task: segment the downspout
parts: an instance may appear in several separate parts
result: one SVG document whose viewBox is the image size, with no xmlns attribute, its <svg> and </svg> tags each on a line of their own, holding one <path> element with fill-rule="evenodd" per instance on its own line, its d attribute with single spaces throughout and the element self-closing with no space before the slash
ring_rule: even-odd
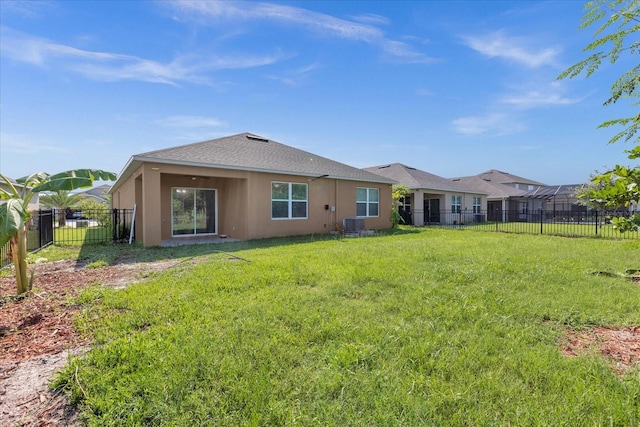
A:
<svg viewBox="0 0 640 427">
<path fill-rule="evenodd" d="M 338 219 L 338 180 L 336 177 L 335 182 L 334 207 L 336 208 L 334 209 L 333 216 L 334 226 L 333 224 L 334 231 L 339 231 L 338 228 L 337 217 Z"/>
</svg>

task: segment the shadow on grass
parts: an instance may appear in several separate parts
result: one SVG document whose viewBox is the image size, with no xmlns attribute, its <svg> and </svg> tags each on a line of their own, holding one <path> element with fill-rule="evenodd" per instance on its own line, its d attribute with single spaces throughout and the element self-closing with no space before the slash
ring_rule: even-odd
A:
<svg viewBox="0 0 640 427">
<path fill-rule="evenodd" d="M 195 257 L 221 252 L 232 253 L 240 251 L 310 243 L 322 241 L 334 241 L 338 242 L 348 239 L 340 234 L 313 234 L 309 235 L 258 239 L 238 242 L 191 244 L 180 246 L 144 248 L 139 242 L 131 245 L 127 243 L 101 243 L 97 244 L 86 242 L 81 246 L 76 258 L 79 264 L 86 265 L 92 263 L 97 263 L 110 265 L 139 262 L 151 262 L 172 259 Z M 360 239 L 374 239 L 379 237 L 421 233 L 418 228 L 407 226 L 401 226 L 393 229 L 376 231 L 375 235 L 364 237 L 354 237 Z M 72 252 L 68 255 L 73 257 Z"/>
</svg>

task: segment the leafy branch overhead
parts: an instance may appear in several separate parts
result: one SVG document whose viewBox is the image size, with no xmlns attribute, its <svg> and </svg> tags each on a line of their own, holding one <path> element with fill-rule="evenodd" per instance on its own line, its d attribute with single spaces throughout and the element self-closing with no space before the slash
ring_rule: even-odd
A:
<svg viewBox="0 0 640 427">
<path fill-rule="evenodd" d="M 594 34 L 595 40 L 584 48 L 584 52 L 593 52 L 588 57 L 569 68 L 559 75 L 558 79 L 572 78 L 584 73 L 588 78 L 606 61 L 615 64 L 622 55 L 640 55 L 640 14 L 640 3 L 636 0 L 595 0 L 585 4 L 585 14 L 580 28 L 584 29 L 593 25 L 599 25 Z M 613 208 L 636 206 L 640 203 L 640 166 L 629 167 L 617 165 L 611 169 L 595 175 L 591 178 L 592 185 L 586 186 L 584 191 L 580 196 L 595 204 Z M 631 69 L 624 71 L 611 87 L 611 96 L 604 102 L 604 106 L 612 105 L 624 100 L 630 100 L 632 107 L 640 107 L 640 101 L 632 98 L 640 98 L 640 61 L 631 61 L 635 64 Z M 635 147 L 624 151 L 630 161 L 640 158 L 640 112 L 629 117 L 611 119 L 599 124 L 599 128 L 618 126 L 624 127 L 608 141 L 614 143 L 619 141 L 632 142 Z M 636 213 L 627 218 L 614 218 L 614 224 L 619 231 L 640 230 L 640 216 Z"/>
</svg>

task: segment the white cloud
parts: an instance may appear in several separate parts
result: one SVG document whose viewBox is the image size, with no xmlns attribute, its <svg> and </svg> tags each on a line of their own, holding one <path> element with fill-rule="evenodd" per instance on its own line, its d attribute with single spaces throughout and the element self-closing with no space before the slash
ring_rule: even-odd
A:
<svg viewBox="0 0 640 427">
<path fill-rule="evenodd" d="M 456 132 L 466 135 L 475 136 L 489 133 L 493 135 L 500 136 L 516 133 L 522 130 L 523 126 L 508 115 L 500 113 L 494 113 L 481 116 L 474 116 L 464 117 L 457 119 L 452 122 Z"/>
<path fill-rule="evenodd" d="M 189 116 L 180 115 L 176 116 L 172 116 L 162 119 L 156 121 L 156 123 L 166 126 L 173 127 L 191 128 L 208 127 L 217 127 L 224 126 L 225 123 L 217 119 L 209 117 L 201 116 Z"/>
<path fill-rule="evenodd" d="M 391 23 L 388 18 L 380 15 L 367 13 L 368 14 L 363 14 L 350 17 L 355 21 L 366 24 L 379 25 L 387 25 Z"/>
<path fill-rule="evenodd" d="M 502 102 L 524 108 L 529 108 L 548 105 L 570 105 L 581 101 L 580 99 L 574 98 L 566 98 L 556 93 L 543 92 L 539 91 L 530 91 L 525 93 L 503 97 Z"/>
<path fill-rule="evenodd" d="M 471 36 L 463 37 L 465 44 L 469 47 L 490 58 L 501 58 L 513 61 L 531 68 L 537 68 L 542 66 L 555 64 L 555 59 L 560 52 L 558 48 L 553 47 L 541 48 L 533 48 L 529 46 L 530 42 L 526 39 L 517 37 L 510 37 L 505 35 L 504 31 L 497 31 L 481 36 Z"/>
<path fill-rule="evenodd" d="M 282 75 L 275 75 L 273 74 L 266 77 L 269 79 L 283 83 L 290 86 L 297 86 L 307 78 L 307 76 L 320 67 L 318 64 L 311 64 L 296 69 Z"/>
<path fill-rule="evenodd" d="M 524 90 L 518 88 L 513 94 L 503 97 L 500 101 L 503 103 L 515 106 L 521 108 L 531 108 L 547 106 L 570 105 L 582 101 L 582 98 L 569 98 L 562 96 L 565 89 L 564 85 L 560 82 L 550 82 L 552 83 L 535 85 L 531 84 L 527 85 L 532 89 Z"/>
<path fill-rule="evenodd" d="M 14 134 L 0 133 L 0 139 L 2 143 L 1 147 L 3 152 L 22 155 L 41 154 L 44 152 L 53 153 L 68 153 L 69 149 L 63 146 L 57 146 L 42 142 L 27 136 L 18 134 Z"/>
<path fill-rule="evenodd" d="M 29 18 L 35 18 L 40 17 L 48 13 L 56 7 L 55 2 L 47 0 L 36 1 L 14 0 L 2 0 L 2 13 L 6 14 L 13 13 L 17 15 Z"/>
<path fill-rule="evenodd" d="M 189 55 L 177 56 L 174 60 L 164 63 L 135 56 L 115 53 L 88 51 L 52 42 L 44 39 L 23 34 L 3 27 L 0 34 L 2 42 L 0 46 L 3 55 L 16 61 L 25 62 L 36 66 L 47 67 L 55 64 L 60 67 L 80 74 L 89 79 L 101 81 L 118 81 L 125 80 L 142 81 L 175 85 L 185 82 L 201 84 L 208 84 L 207 72 L 223 69 L 237 69 L 258 67 L 273 64 L 283 59 L 284 55 L 278 52 L 272 55 L 256 56 L 207 56 Z"/>
<path fill-rule="evenodd" d="M 434 58 L 429 57 L 415 50 L 407 43 L 386 38 L 384 32 L 372 24 L 388 24 L 388 19 L 377 15 L 362 15 L 356 18 L 361 22 L 347 20 L 301 8 L 284 5 L 255 2 L 234 2 L 222 1 L 192 2 L 175 1 L 167 3 L 175 10 L 197 20 L 201 23 L 203 19 L 267 20 L 292 25 L 321 34 L 350 40 L 363 42 L 377 46 L 386 54 L 393 57 L 397 61 L 403 61 L 411 63 L 420 63 L 433 62 Z"/>
</svg>

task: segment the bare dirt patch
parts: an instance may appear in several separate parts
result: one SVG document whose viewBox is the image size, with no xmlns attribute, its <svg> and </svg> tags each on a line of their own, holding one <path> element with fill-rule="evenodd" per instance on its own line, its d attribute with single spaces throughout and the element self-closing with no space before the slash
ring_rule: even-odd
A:
<svg viewBox="0 0 640 427">
<path fill-rule="evenodd" d="M 15 293 L 15 280 L 12 276 L 0 277 L 0 289 L 3 303 L 0 307 L 0 426 L 48 426 L 77 424 L 76 416 L 63 395 L 48 390 L 48 385 L 54 374 L 64 366 L 70 354 L 80 354 L 88 349 L 88 340 L 75 331 L 73 321 L 80 307 L 74 305 L 74 299 L 86 286 L 97 285 L 120 288 L 148 277 L 150 273 L 167 269 L 184 263 L 176 260 L 167 260 L 145 263 L 125 262 L 97 268 L 88 268 L 82 263 L 68 260 L 37 264 L 33 292 L 27 298 L 11 298 Z"/>
<path fill-rule="evenodd" d="M 562 352 L 567 356 L 576 357 L 585 352 L 596 349 L 605 357 L 613 361 L 613 369 L 619 374 L 624 374 L 634 367 L 640 367 L 640 327 L 635 326 L 623 328 L 607 328 L 598 326 L 582 331 L 568 330 L 566 340 L 561 347 Z"/>
</svg>

